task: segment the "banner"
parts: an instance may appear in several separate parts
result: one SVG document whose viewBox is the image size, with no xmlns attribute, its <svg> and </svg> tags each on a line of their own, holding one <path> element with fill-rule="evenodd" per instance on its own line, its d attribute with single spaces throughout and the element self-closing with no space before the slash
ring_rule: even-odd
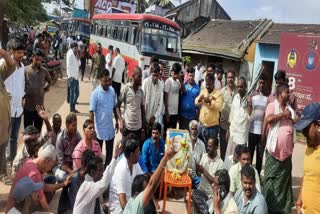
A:
<svg viewBox="0 0 320 214">
<path fill-rule="evenodd" d="M 320 92 L 319 88 L 320 72 L 320 49 L 319 51 L 320 34 L 309 34 L 287 33 L 281 33 L 280 40 L 280 49 L 278 66 L 278 70 L 285 70 L 287 74 L 289 81 L 290 90 L 294 91 L 296 95 L 298 104 L 301 108 L 311 102 L 320 102 Z"/>
<path fill-rule="evenodd" d="M 91 3 L 91 17 L 98 14 L 105 14 L 110 13 L 112 12 L 112 8 L 115 8 L 128 13 L 135 13 L 136 9 L 136 4 L 134 3 L 125 2 L 114 0 L 92 0 Z"/>
</svg>

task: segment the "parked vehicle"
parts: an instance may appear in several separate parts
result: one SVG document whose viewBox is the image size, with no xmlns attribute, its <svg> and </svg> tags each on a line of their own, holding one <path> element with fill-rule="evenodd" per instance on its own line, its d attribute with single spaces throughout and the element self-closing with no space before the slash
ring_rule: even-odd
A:
<svg viewBox="0 0 320 214">
<path fill-rule="evenodd" d="M 109 45 L 113 45 L 114 48 L 119 48 L 124 59 L 125 59 L 127 66 L 127 72 L 125 72 L 125 80 L 132 76 L 133 67 L 138 66 L 144 69 L 145 65 L 149 66 L 151 57 L 156 56 L 165 64 L 163 77 L 166 78 L 170 76 L 169 67 L 175 62 L 181 62 L 180 28 L 178 24 L 168 19 L 158 16 L 146 14 L 102 14 L 93 16 L 92 21 L 89 52 L 91 56 L 94 54 L 97 42 L 101 43 L 103 48 L 103 54 L 106 55 Z"/>
</svg>

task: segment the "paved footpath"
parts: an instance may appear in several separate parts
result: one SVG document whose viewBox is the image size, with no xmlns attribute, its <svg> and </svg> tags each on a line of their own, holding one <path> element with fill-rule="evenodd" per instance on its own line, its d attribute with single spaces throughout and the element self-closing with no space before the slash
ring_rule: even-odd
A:
<svg viewBox="0 0 320 214">
<path fill-rule="evenodd" d="M 50 121 L 52 121 L 52 115 L 57 112 L 62 116 L 63 120 L 62 124 L 62 128 L 66 127 L 65 126 L 65 121 L 64 120 L 70 111 L 70 107 L 66 101 L 67 88 L 66 77 L 61 80 L 59 79 L 56 84 L 51 87 L 49 92 L 45 96 L 45 107 L 48 113 L 49 113 Z M 78 130 L 82 135 L 82 126 L 84 121 L 88 118 L 89 114 L 88 115 L 89 108 L 90 96 L 92 89 L 91 81 L 89 81 L 87 77 L 83 80 L 85 81 L 80 81 L 80 96 L 78 100 L 79 103 L 76 107 L 76 109 L 81 112 L 78 115 Z M 293 157 L 293 168 L 292 172 L 293 178 L 293 187 L 295 199 L 299 191 L 300 181 L 303 170 L 303 165 L 304 145 L 297 143 L 295 145 Z M 173 199 L 168 199 L 166 207 L 168 213 L 177 213 L 182 214 L 187 213 L 187 204 L 183 202 L 183 198 L 177 200 Z M 4 207 L 10 190 L 10 186 L 6 186 L 0 183 L 0 213 L 4 211 Z M 60 190 L 55 195 L 54 199 L 50 204 L 50 211 L 54 213 L 58 213 L 57 212 L 58 201 L 60 196 Z M 119 132 L 116 136 L 115 141 L 116 142 L 121 139 Z M 19 139 L 19 149 L 21 149 L 21 136 Z M 87 75 L 89 71 L 89 67 L 88 66 L 86 71 Z M 162 206 L 162 200 L 158 203 Z M 105 153 L 105 149 L 103 148 L 103 153 Z"/>
</svg>

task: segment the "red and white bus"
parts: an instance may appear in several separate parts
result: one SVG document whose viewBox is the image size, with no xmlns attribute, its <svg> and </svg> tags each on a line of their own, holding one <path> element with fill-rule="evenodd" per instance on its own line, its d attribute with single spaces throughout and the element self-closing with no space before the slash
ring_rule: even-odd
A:
<svg viewBox="0 0 320 214">
<path fill-rule="evenodd" d="M 169 76 L 169 69 L 174 62 L 181 62 L 181 53 L 180 28 L 178 24 L 168 19 L 154 15 L 144 14 L 102 14 L 93 16 L 92 21 L 92 25 L 90 39 L 90 44 L 89 53 L 93 55 L 97 43 L 101 43 L 103 48 L 103 54 L 106 55 L 107 53 L 108 46 L 111 45 L 115 48 L 119 48 L 121 53 L 127 64 L 127 68 L 128 72 L 125 72 L 125 76 L 131 77 L 133 68 L 138 65 L 140 68 L 144 69 L 145 65 L 149 65 L 152 56 L 156 56 L 165 65 L 164 76 L 165 78 Z"/>
</svg>

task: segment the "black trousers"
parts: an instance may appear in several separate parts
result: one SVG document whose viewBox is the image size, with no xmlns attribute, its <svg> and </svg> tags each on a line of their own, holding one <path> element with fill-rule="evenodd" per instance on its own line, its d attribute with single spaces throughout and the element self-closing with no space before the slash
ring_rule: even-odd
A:
<svg viewBox="0 0 320 214">
<path fill-rule="evenodd" d="M 110 163 L 112 159 L 113 152 L 114 138 L 110 140 L 101 140 L 97 138 L 97 140 L 99 143 L 102 151 L 103 146 L 103 142 L 105 142 L 106 146 L 106 157 L 104 167 L 108 166 Z"/>
<path fill-rule="evenodd" d="M 255 149 L 256 151 L 256 168 L 259 175 L 260 177 L 260 173 L 262 169 L 263 157 L 264 153 L 264 149 L 265 147 L 261 141 L 261 135 L 250 133 L 249 134 L 249 148 L 250 152 L 251 160 L 253 160 Z"/>
<path fill-rule="evenodd" d="M 119 83 L 112 81 L 112 86 L 114 89 L 117 96 L 118 98 L 120 95 L 121 87 L 121 83 Z"/>
<path fill-rule="evenodd" d="M 25 128 L 30 125 L 31 125 L 35 126 L 41 133 L 41 127 L 42 129 L 43 122 L 42 118 L 38 115 L 37 111 L 32 111 L 25 109 L 24 110 L 24 128 Z"/>
<path fill-rule="evenodd" d="M 191 120 L 187 119 L 182 116 L 180 116 L 179 119 L 179 129 L 189 130 L 189 124 Z"/>
<path fill-rule="evenodd" d="M 166 133 L 168 128 L 176 129 L 178 119 L 178 115 L 170 115 L 170 121 L 168 124 L 166 120 L 166 116 L 165 114 L 163 118 L 164 122 L 164 139 L 166 139 Z"/>
</svg>

